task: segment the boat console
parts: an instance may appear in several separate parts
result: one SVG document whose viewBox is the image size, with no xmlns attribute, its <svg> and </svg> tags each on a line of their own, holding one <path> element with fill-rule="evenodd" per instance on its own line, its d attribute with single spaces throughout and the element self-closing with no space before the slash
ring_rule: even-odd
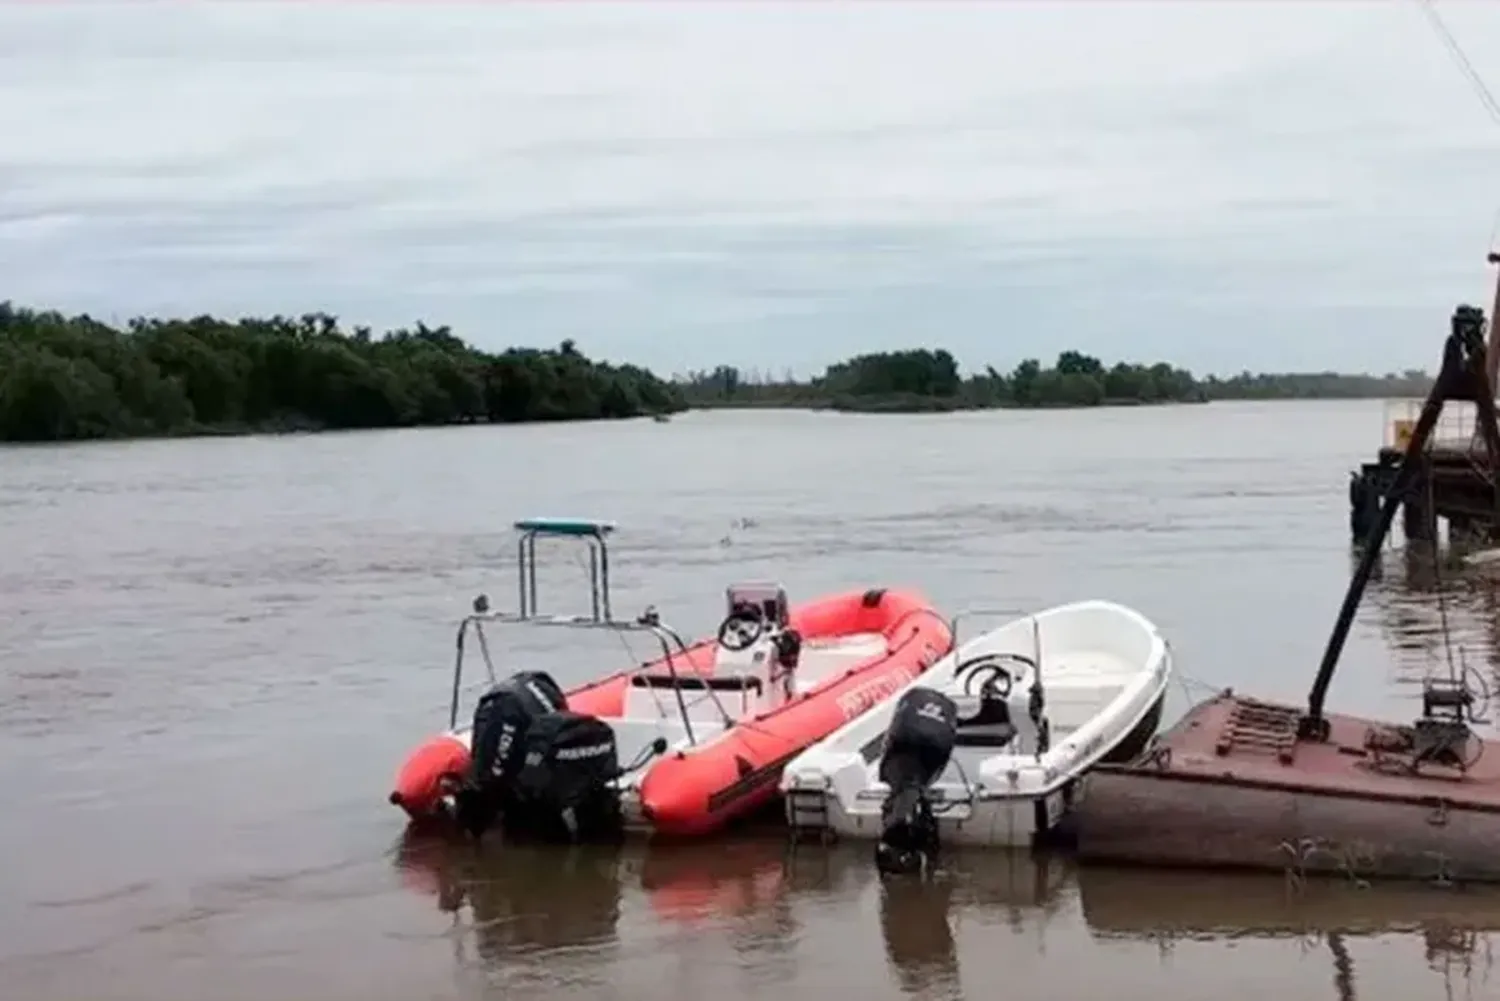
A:
<svg viewBox="0 0 1500 1001">
<path fill-rule="evenodd" d="M 751 715 L 782 697 L 787 684 L 788 664 L 795 665 L 801 641 L 789 625 L 789 602 L 781 585 L 752 583 L 730 586 L 726 592 L 727 613 L 718 628 L 713 671 L 703 674 L 666 669 L 632 675 L 622 715 L 627 720 L 670 720 L 681 715 L 689 720 L 727 724 Z"/>
<path fill-rule="evenodd" d="M 730 618 L 740 617 L 755 618 L 777 628 L 784 629 L 789 625 L 789 604 L 785 589 L 782 585 L 770 583 L 742 583 L 730 585 L 726 590 L 726 604 Z"/>
<path fill-rule="evenodd" d="M 769 688 L 768 695 L 774 695 L 779 689 L 783 698 L 792 696 L 791 679 L 800 659 L 803 638 L 790 626 L 789 604 L 785 589 L 778 583 L 741 583 L 726 588 L 727 615 L 717 630 L 718 649 L 715 666 L 716 675 L 727 677 L 735 674 L 761 679 Z"/>
<path fill-rule="evenodd" d="M 1035 662 L 1029 656 L 1013 653 L 996 653 L 977 656 L 955 666 L 951 692 L 958 711 L 956 746 L 988 749 L 992 752 L 1012 747 L 1023 752 L 1033 751 L 1040 746 L 1039 735 L 1047 727 L 1039 706 L 1034 707 L 1037 671 Z"/>
</svg>

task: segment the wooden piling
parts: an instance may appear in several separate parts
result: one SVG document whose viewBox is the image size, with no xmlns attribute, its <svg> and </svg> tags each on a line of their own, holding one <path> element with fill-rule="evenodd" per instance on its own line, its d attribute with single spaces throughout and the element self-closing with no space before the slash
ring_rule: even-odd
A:
<svg viewBox="0 0 1500 1001">
<path fill-rule="evenodd" d="M 1437 507 L 1433 490 L 1433 464 L 1429 456 L 1421 465 L 1421 470 L 1411 489 L 1403 500 L 1402 510 L 1403 518 L 1403 532 L 1408 542 L 1432 542 L 1438 538 L 1437 517 Z"/>
</svg>

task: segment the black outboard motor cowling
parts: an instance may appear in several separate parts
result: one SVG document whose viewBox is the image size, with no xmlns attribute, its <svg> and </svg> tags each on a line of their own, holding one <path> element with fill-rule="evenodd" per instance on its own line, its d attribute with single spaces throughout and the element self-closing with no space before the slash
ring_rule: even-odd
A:
<svg viewBox="0 0 1500 1001">
<path fill-rule="evenodd" d="M 924 788 L 930 785 L 948 764 L 956 743 L 958 715 L 957 706 L 949 696 L 930 688 L 918 687 L 905 692 L 897 702 L 886 738 L 878 773 L 880 780 L 893 789 L 913 784 Z"/>
<path fill-rule="evenodd" d="M 939 847 L 937 826 L 927 791 L 950 761 L 957 737 L 958 711 L 952 699 L 937 690 L 921 687 L 908 690 L 896 703 L 877 774 L 890 790 L 882 810 L 882 834 L 876 848 L 876 868 L 886 873 L 919 871 L 934 860 Z"/>
<path fill-rule="evenodd" d="M 466 781 L 455 797 L 459 824 L 477 838 L 491 826 L 503 810 L 508 788 L 520 770 L 525 736 L 536 720 L 566 707 L 566 695 L 550 675 L 539 670 L 517 673 L 495 685 L 476 703 L 471 732 L 470 767 Z"/>
<path fill-rule="evenodd" d="M 615 733 L 611 727 L 597 718 L 564 710 L 548 714 L 533 721 L 524 738 L 522 764 L 510 787 L 505 819 L 507 833 L 523 838 L 568 842 L 616 840 L 623 831 L 618 789 L 612 784 L 621 774 Z"/>
</svg>

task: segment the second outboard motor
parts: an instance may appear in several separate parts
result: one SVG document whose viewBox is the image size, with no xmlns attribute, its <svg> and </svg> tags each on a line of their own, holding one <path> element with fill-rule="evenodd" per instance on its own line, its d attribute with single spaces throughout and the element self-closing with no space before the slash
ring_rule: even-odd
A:
<svg viewBox="0 0 1500 1001">
<path fill-rule="evenodd" d="M 614 730 L 606 723 L 594 717 L 562 710 L 535 719 L 524 737 L 521 768 L 510 785 L 505 817 L 506 833 L 519 837 L 556 842 L 606 842 L 616 840 L 624 833 L 618 791 L 614 783 L 621 773 Z"/>
<path fill-rule="evenodd" d="M 958 711 L 953 699 L 934 689 L 919 687 L 905 692 L 896 704 L 879 767 L 879 778 L 890 790 L 882 810 L 882 833 L 876 848 L 876 866 L 883 874 L 920 871 L 935 859 L 939 846 L 938 829 L 927 791 L 950 761 L 957 737 Z"/>
<path fill-rule="evenodd" d="M 511 786 L 521 767 L 523 739 L 536 720 L 566 707 L 566 696 L 550 675 L 539 670 L 517 673 L 497 684 L 477 701 L 472 722 L 469 775 L 455 797 L 457 819 L 462 827 L 476 838 L 492 826 L 503 810 Z"/>
</svg>

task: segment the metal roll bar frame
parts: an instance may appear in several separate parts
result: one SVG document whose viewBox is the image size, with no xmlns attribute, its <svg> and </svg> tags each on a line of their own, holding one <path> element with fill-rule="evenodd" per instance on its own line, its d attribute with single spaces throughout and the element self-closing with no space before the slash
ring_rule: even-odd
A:
<svg viewBox="0 0 1500 1001">
<path fill-rule="evenodd" d="M 449 710 L 449 730 L 458 728 L 467 635 L 473 629 L 491 686 L 499 680 L 483 627 L 487 624 L 545 626 L 605 631 L 620 635 L 643 632 L 657 638 L 689 744 L 695 746 L 697 742 L 676 665 L 676 656 L 692 659 L 689 646 L 679 632 L 662 621 L 655 607 L 649 607 L 635 620 L 614 620 L 611 608 L 607 535 L 615 529 L 613 523 L 563 519 L 524 519 L 513 524 L 517 531 L 518 601 L 517 612 L 492 611 L 487 594 L 477 595 L 472 604 L 473 612 L 460 620 L 455 639 L 455 658 Z M 592 614 L 539 616 L 536 571 L 536 539 L 543 536 L 583 541 L 589 549 L 588 574 Z M 733 721 L 714 689 L 705 689 L 724 721 Z"/>
</svg>

